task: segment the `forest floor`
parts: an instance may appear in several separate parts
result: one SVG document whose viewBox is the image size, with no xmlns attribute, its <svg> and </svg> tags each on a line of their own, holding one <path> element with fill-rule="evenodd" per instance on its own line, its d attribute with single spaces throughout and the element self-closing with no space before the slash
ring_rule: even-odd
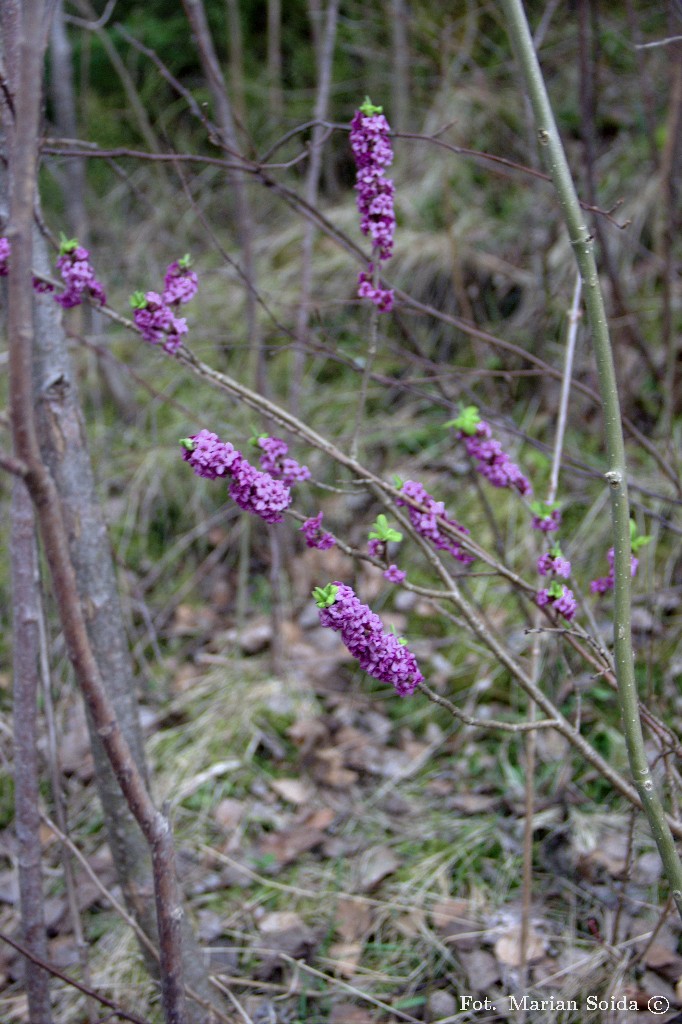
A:
<svg viewBox="0 0 682 1024">
<path fill-rule="evenodd" d="M 177 606 L 170 630 L 192 657 L 167 661 L 168 699 L 141 707 L 159 800 L 166 801 L 176 830 L 181 877 L 194 923 L 221 985 L 232 993 L 236 1020 L 282 1024 L 386 1024 L 391 1021 L 620 1021 L 639 1021 L 653 999 L 668 1000 L 667 1020 L 682 1007 L 680 925 L 659 899 L 660 864 L 646 827 L 606 794 L 599 808 L 584 792 L 595 780 L 571 777 L 563 739 L 550 730 L 538 731 L 533 828 L 532 902 L 524 916 L 522 874 L 526 796 L 516 734 L 488 734 L 455 723 L 420 695 L 400 700 L 359 673 L 335 634 L 320 628 L 312 601 L 283 626 L 287 659 L 276 674 L 271 669 L 269 618 L 250 620 L 240 632 L 230 626 L 215 603 Z M 58 751 L 79 855 L 70 855 L 80 922 L 75 928 L 59 862 L 65 853 L 47 823 L 44 827 L 50 962 L 85 981 L 78 927 L 85 934 L 91 987 L 154 1021 L 161 1020 L 156 991 L 144 972 L 134 937 L 113 906 L 120 895 L 102 833 L 86 724 L 74 697 L 58 708 L 65 727 Z M 5 944 L 0 949 L 0 1020 L 8 1024 L 28 1021 L 19 956 Z M 19 911 L 10 828 L 1 835 L 0 930 L 15 935 Z M 55 1020 L 63 1024 L 87 1019 L 84 996 L 55 978 Z M 432 686 L 443 690 L 449 667 L 431 653 Z M 500 718 L 506 709 L 490 701 L 483 713 Z M 426 618 L 431 609 L 413 602 L 409 613 Z M 474 711 L 475 689 L 463 705 Z"/>
</svg>

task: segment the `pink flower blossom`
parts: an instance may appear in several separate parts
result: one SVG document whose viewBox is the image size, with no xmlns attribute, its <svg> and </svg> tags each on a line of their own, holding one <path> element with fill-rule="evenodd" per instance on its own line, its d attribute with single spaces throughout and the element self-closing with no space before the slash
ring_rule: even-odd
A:
<svg viewBox="0 0 682 1024">
<path fill-rule="evenodd" d="M 594 593 L 603 594 L 614 588 L 615 583 L 614 568 L 614 563 L 615 557 L 614 548 L 610 548 L 607 553 L 607 557 L 609 565 L 609 572 L 608 576 L 595 579 L 590 584 L 590 590 Z M 631 555 L 631 577 L 635 577 L 638 569 L 639 561 L 634 555 Z"/>
<path fill-rule="evenodd" d="M 368 539 L 367 548 L 368 553 L 371 557 L 382 558 L 385 556 L 386 542 L 377 538 Z"/>
<path fill-rule="evenodd" d="M 522 496 L 530 496 L 532 492 L 531 484 L 519 468 L 503 450 L 500 442 L 492 438 L 491 428 L 486 421 L 481 420 L 477 423 L 475 434 L 469 434 L 463 431 L 458 431 L 458 437 L 463 440 L 468 454 L 478 463 L 476 468 L 492 485 L 501 488 L 515 488 Z"/>
<path fill-rule="evenodd" d="M 275 524 L 283 521 L 283 513 L 291 502 L 290 489 L 281 480 L 276 480 L 267 473 L 258 470 L 242 458 L 234 470 L 229 494 L 240 508 L 258 516 L 268 523 Z"/>
<path fill-rule="evenodd" d="M 549 512 L 545 515 L 540 515 L 534 514 L 531 523 L 532 528 L 547 533 L 557 531 L 562 523 L 562 516 L 560 510 L 554 509 Z"/>
<path fill-rule="evenodd" d="M 88 251 L 79 245 L 75 239 L 69 240 L 62 238 L 60 255 L 57 261 L 57 265 L 66 287 L 62 293 L 55 296 L 55 301 L 64 308 L 71 308 L 81 304 L 84 298 L 89 295 L 104 305 L 106 301 L 106 296 L 102 285 L 97 279 L 90 263 Z"/>
<path fill-rule="evenodd" d="M 402 583 L 406 577 L 406 572 L 398 568 L 395 564 L 391 564 L 383 573 L 383 577 L 390 582 L 397 584 Z"/>
<path fill-rule="evenodd" d="M 213 479 L 232 474 L 243 457 L 229 442 L 222 442 L 215 433 L 202 429 L 199 433 L 183 441 L 183 459 L 189 463 L 196 475 L 209 479 Z"/>
<path fill-rule="evenodd" d="M 307 466 L 301 465 L 293 458 L 287 457 L 288 447 L 283 440 L 273 437 L 258 438 L 258 446 L 263 452 L 260 459 L 261 468 L 277 479 L 281 479 L 287 486 L 291 486 L 295 483 L 304 481 L 310 478 L 311 474 Z"/>
<path fill-rule="evenodd" d="M 438 520 L 439 518 L 468 535 L 469 530 L 446 515 L 444 503 L 436 501 L 423 487 L 420 483 L 413 481 L 406 481 L 401 488 L 402 493 L 426 508 L 423 512 L 408 504 L 408 514 L 412 524 L 419 533 L 434 544 L 435 548 L 448 551 L 455 558 L 464 564 L 470 564 L 475 560 L 474 556 L 468 553 L 456 539 L 442 533 Z M 405 505 L 408 503 L 398 500 L 396 504 Z"/>
<path fill-rule="evenodd" d="M 392 256 L 395 225 L 394 200 L 394 182 L 385 177 L 384 171 L 392 162 L 393 154 L 389 138 L 389 125 L 380 108 L 375 106 L 367 99 L 355 114 L 351 123 L 350 142 L 357 168 L 356 184 L 357 204 L 361 219 L 361 231 L 371 240 L 373 252 L 381 263 L 387 260 Z M 376 305 L 380 312 L 388 312 L 392 308 L 394 297 L 393 291 L 382 287 L 373 281 L 374 271 L 371 263 L 368 271 L 360 273 L 358 281 L 358 295 L 362 298 L 367 298 Z"/>
<path fill-rule="evenodd" d="M 569 578 L 571 573 L 571 564 L 569 560 L 565 559 L 559 549 L 558 553 L 551 551 L 544 554 L 537 560 L 537 570 L 542 575 L 553 575 L 565 578 Z"/>
<path fill-rule="evenodd" d="M 255 468 L 228 442 L 222 442 L 217 435 L 203 429 L 196 435 L 182 440 L 184 460 L 190 463 L 196 474 L 212 480 L 223 476 L 231 478 L 229 494 L 240 508 L 258 516 L 268 523 L 278 523 L 283 521 L 283 513 L 291 503 L 290 489 L 281 481 Z"/>
<path fill-rule="evenodd" d="M 188 303 L 195 295 L 198 289 L 198 278 L 196 273 L 189 268 L 189 258 L 184 256 L 183 260 L 173 262 L 167 268 L 164 280 L 163 302 L 168 305 Z"/>
<path fill-rule="evenodd" d="M 400 696 L 411 695 L 424 678 L 419 669 L 415 656 L 399 638 L 393 634 L 385 632 L 380 618 L 367 606 L 361 603 L 351 587 L 337 582 L 335 598 L 332 604 L 320 610 L 319 615 L 321 624 L 340 633 L 344 643 L 352 655 L 357 658 L 362 669 L 379 680 L 393 685 Z"/>
<path fill-rule="evenodd" d="M 394 293 L 392 289 L 384 289 L 379 285 L 375 286 L 373 282 L 373 268 L 370 263 L 368 272 L 361 272 L 359 275 L 358 297 L 363 298 L 368 298 L 371 302 L 377 306 L 380 312 L 388 312 L 392 309 L 394 300 Z"/>
<path fill-rule="evenodd" d="M 180 346 L 182 337 L 189 331 L 185 318 L 176 317 L 172 309 L 164 301 L 160 294 L 149 291 L 142 298 L 137 300 L 139 304 L 134 310 L 133 318 L 144 340 L 152 344 L 162 343 L 163 349 L 170 354 L 174 354 Z"/>
<path fill-rule="evenodd" d="M 540 590 L 536 596 L 536 602 L 539 607 L 544 607 L 550 605 L 555 611 L 563 616 L 566 620 L 570 621 L 574 616 L 577 609 L 577 603 L 571 590 L 567 587 L 554 582 L 550 587 Z"/>
<path fill-rule="evenodd" d="M 306 545 L 310 548 L 315 548 L 321 550 L 326 550 L 335 545 L 336 540 L 332 534 L 322 530 L 322 525 L 323 513 L 320 511 L 317 516 L 307 519 L 299 529 L 303 532 L 306 540 Z"/>
<path fill-rule="evenodd" d="M 186 256 L 168 265 L 165 276 L 163 294 L 152 291 L 145 292 L 135 292 L 129 301 L 134 310 L 133 318 L 144 340 L 152 344 L 162 344 L 163 349 L 171 355 L 176 353 L 182 343 L 182 339 L 188 332 L 186 318 L 175 315 L 180 306 L 193 298 L 198 288 L 198 279 L 196 273 L 190 269 L 190 257 Z"/>
<path fill-rule="evenodd" d="M 9 240 L 5 237 L 0 237 L 0 276 L 7 276 L 9 268 L 8 265 L 9 258 L 11 254 L 11 246 Z"/>
</svg>

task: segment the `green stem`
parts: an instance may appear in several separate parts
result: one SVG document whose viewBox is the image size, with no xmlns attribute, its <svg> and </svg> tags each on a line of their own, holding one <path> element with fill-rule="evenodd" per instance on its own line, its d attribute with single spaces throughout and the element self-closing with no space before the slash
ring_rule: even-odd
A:
<svg viewBox="0 0 682 1024">
<path fill-rule="evenodd" d="M 631 570 L 630 519 L 624 441 L 614 365 L 607 320 L 590 231 L 584 222 L 577 194 L 558 131 L 521 0 L 501 0 L 509 31 L 534 112 L 539 142 L 555 187 L 583 282 L 585 303 L 592 336 L 603 409 L 608 468 L 604 475 L 610 488 L 615 559 L 614 652 L 621 714 L 631 772 L 652 830 L 678 910 L 682 917 L 682 867 L 660 798 L 652 780 L 646 756 L 639 712 L 632 647 L 630 596 Z"/>
</svg>

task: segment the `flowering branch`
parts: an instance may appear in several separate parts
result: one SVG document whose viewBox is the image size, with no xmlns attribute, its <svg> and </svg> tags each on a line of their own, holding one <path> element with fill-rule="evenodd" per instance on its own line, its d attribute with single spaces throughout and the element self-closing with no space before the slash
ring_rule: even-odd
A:
<svg viewBox="0 0 682 1024">
<path fill-rule="evenodd" d="M 539 142 L 544 151 L 583 281 L 586 307 L 591 330 L 604 412 L 604 427 L 609 468 L 604 475 L 610 489 L 614 545 L 614 649 L 620 707 L 630 767 L 641 802 L 649 821 L 680 916 L 682 912 L 682 866 L 661 801 L 652 779 L 646 755 L 638 704 L 632 645 L 630 595 L 631 563 L 630 520 L 625 451 L 620 409 L 608 324 L 590 232 L 584 223 L 575 188 L 553 113 L 521 0 L 501 0 L 510 35 L 524 78 L 535 116 Z"/>
</svg>

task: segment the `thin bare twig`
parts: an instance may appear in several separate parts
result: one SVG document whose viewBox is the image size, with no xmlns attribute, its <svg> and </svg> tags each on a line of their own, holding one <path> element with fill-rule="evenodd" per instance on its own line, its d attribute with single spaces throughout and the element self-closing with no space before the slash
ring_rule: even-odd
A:
<svg viewBox="0 0 682 1024">
<path fill-rule="evenodd" d="M 436 693 L 425 683 L 420 683 L 417 688 L 434 703 L 444 708 L 453 716 L 467 725 L 474 727 L 516 733 L 524 733 L 533 732 L 545 728 L 556 728 L 558 723 L 556 719 L 548 719 L 515 723 L 511 723 L 493 719 L 478 719 L 467 714 L 447 699 Z"/>
<path fill-rule="evenodd" d="M 0 930 L 0 939 L 12 947 L 45 971 L 91 998 L 96 1000 L 101 1004 L 110 1008 L 115 1015 L 134 1024 L 150 1024 L 149 1020 L 138 1016 L 119 1007 L 116 1003 L 68 975 L 51 963 L 38 957 L 23 945 Z"/>
</svg>

